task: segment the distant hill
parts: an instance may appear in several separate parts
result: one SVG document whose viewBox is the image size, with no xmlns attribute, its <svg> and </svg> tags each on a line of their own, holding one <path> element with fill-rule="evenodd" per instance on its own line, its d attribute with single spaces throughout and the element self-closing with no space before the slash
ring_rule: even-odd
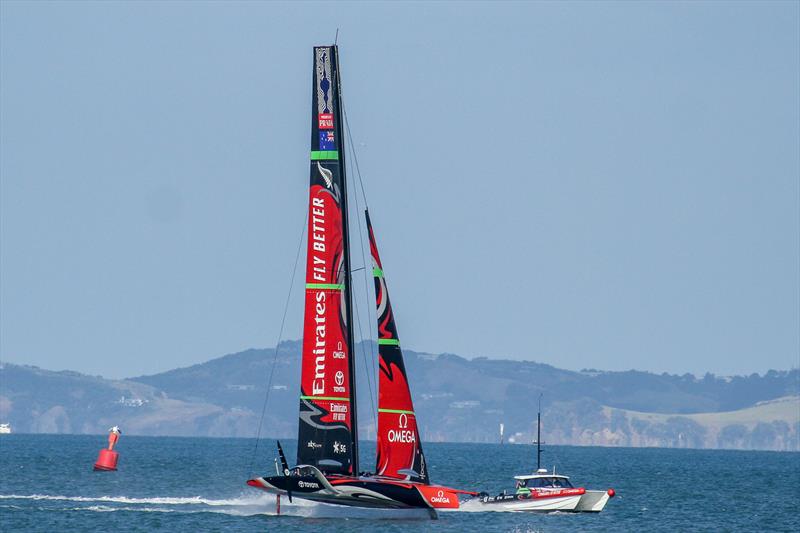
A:
<svg viewBox="0 0 800 533">
<path fill-rule="evenodd" d="M 551 444 L 800 450 L 800 370 L 770 371 L 763 375 L 727 377 L 657 374 L 642 372 L 567 371 L 540 363 L 479 358 L 469 360 L 453 354 L 434 355 L 404 350 L 423 438 L 430 441 L 496 442 L 501 421 L 511 441 L 528 442 L 532 440 L 538 397 L 543 394 L 543 430 Z M 291 437 L 296 435 L 300 342 L 281 343 L 276 357 L 274 349 L 249 350 L 163 373 L 124 380 L 111 380 L 68 372 L 56 372 L 5 363 L 0 370 L 0 422 L 10 422 L 17 432 L 102 433 L 112 424 L 119 424 L 131 434 L 255 437 L 267 393 L 269 402 L 263 416 L 262 436 Z M 375 438 L 374 377 L 367 381 L 367 371 L 374 372 L 374 344 L 364 343 L 357 347 L 361 436 Z"/>
</svg>

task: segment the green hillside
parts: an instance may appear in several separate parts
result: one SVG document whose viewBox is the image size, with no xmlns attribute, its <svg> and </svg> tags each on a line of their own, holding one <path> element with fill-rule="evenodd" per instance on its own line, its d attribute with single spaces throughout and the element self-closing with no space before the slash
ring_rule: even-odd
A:
<svg viewBox="0 0 800 533">
<path fill-rule="evenodd" d="M 728 377 L 657 374 L 642 372 L 569 371 L 534 362 L 477 358 L 471 360 L 451 354 L 433 355 L 406 350 L 405 357 L 423 438 L 430 441 L 496 442 L 500 422 L 505 424 L 507 436 L 517 442 L 531 442 L 538 398 L 543 395 L 543 422 L 548 442 L 583 445 L 647 446 L 799 450 L 800 396 L 800 370 L 770 371 L 762 375 Z M 9 364 L 0 367 L 0 421 L 9 423 L 18 432 L 99 433 L 118 423 L 130 433 L 145 435 L 255 436 L 264 409 L 262 436 L 293 437 L 296 433 L 300 342 L 284 342 L 278 350 L 249 350 L 156 375 L 118 380 Z M 360 432 L 364 438 L 375 438 L 375 377 L 373 371 L 374 344 L 362 343 L 356 349 L 359 389 Z"/>
</svg>

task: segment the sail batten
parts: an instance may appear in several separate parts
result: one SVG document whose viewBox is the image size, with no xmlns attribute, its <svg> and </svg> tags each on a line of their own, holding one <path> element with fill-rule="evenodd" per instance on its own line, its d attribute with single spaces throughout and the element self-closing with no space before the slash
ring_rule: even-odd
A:
<svg viewBox="0 0 800 533">
<path fill-rule="evenodd" d="M 303 339 L 297 463 L 317 466 L 325 472 L 348 474 L 358 473 L 354 370 L 353 366 L 352 303 L 350 288 L 346 184 L 338 75 L 338 59 L 336 47 L 314 47 L 314 78 L 312 94 L 312 123 L 305 308 Z"/>
<path fill-rule="evenodd" d="M 378 417 L 376 473 L 383 476 L 399 479 L 420 481 L 427 484 L 429 479 L 403 358 L 385 278 L 369 214 L 365 212 L 373 266 L 373 276 L 375 287 L 378 329 L 379 372 L 378 393 Z"/>
</svg>

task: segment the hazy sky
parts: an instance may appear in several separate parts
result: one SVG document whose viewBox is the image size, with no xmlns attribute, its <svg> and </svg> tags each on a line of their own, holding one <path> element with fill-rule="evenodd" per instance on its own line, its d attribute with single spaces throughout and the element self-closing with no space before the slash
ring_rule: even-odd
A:
<svg viewBox="0 0 800 533">
<path fill-rule="evenodd" d="M 560 367 L 730 374 L 798 367 L 800 347 L 800 10 L 798 2 L 415 4 L 148 3 L 0 2 L 0 359 L 119 378 L 184 366 L 246 348 L 275 346 L 307 202 L 312 45 L 330 43 L 339 27 L 345 101 L 403 345 L 421 351 L 536 360 Z M 300 338 L 302 303 L 299 283 L 291 302 L 284 338 Z M 359 313 L 367 328 L 365 303 Z"/>
</svg>

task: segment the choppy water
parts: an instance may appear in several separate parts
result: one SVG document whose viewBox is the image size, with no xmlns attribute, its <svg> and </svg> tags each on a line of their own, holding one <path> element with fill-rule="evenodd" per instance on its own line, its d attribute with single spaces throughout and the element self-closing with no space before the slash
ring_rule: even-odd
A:
<svg viewBox="0 0 800 533">
<path fill-rule="evenodd" d="M 438 521 L 398 519 L 397 513 L 355 509 L 297 501 L 290 505 L 283 499 L 281 516 L 275 516 L 275 498 L 243 485 L 250 473 L 273 473 L 274 441 L 262 441 L 254 462 L 254 439 L 154 438 L 123 436 L 118 447 L 120 459 L 118 472 L 93 472 L 92 466 L 106 436 L 11 435 L 0 436 L 0 528 L 4 531 L 149 531 L 154 529 L 216 531 L 338 531 L 342 529 L 361 531 L 512 531 L 516 532 L 573 530 L 590 531 L 695 530 L 800 531 L 800 453 L 790 453 L 576 447 L 549 447 L 545 456 L 547 464 L 572 477 L 574 484 L 597 489 L 615 488 L 617 495 L 600 514 L 535 514 L 484 512 L 480 505 L 468 503 L 459 511 L 442 512 Z M 513 487 L 512 475 L 532 469 L 533 450 L 526 446 L 426 443 L 425 450 L 434 482 L 493 493 Z M 363 443 L 362 464 L 370 466 L 375 443 Z M 289 457 L 294 457 L 293 442 L 284 442 Z"/>
</svg>

